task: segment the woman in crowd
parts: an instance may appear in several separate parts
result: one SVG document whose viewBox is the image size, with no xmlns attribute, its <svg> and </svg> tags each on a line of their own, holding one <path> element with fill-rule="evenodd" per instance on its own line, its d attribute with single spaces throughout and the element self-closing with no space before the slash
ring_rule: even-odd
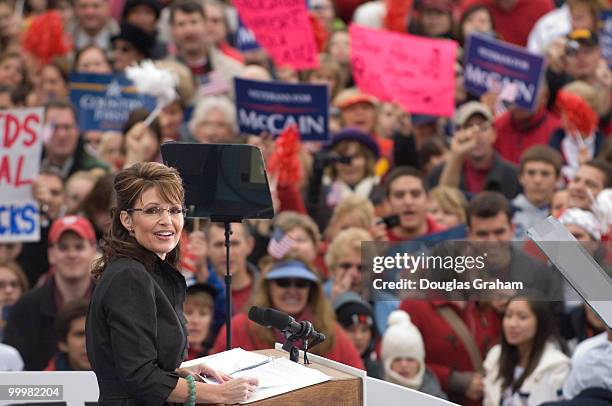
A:
<svg viewBox="0 0 612 406">
<path fill-rule="evenodd" d="M 406 312 L 398 310 L 391 313 L 388 320 L 389 326 L 382 339 L 381 354 L 384 378 L 387 381 L 443 399 L 447 399 L 446 395 L 442 390 L 436 376 L 425 364 L 425 349 L 422 336 L 417 327 L 411 322 L 410 317 Z"/>
<path fill-rule="evenodd" d="M 15 261 L 8 261 L 0 263 L 0 342 L 2 338 L 4 326 L 8 318 L 11 307 L 16 303 L 29 288 L 28 280 L 21 268 Z"/>
<path fill-rule="evenodd" d="M 316 330 L 326 335 L 326 340 L 313 348 L 311 352 L 336 361 L 358 368 L 363 369 L 363 364 L 360 356 L 350 339 L 335 319 L 333 309 L 324 295 L 320 278 L 312 266 L 305 261 L 298 258 L 286 257 L 282 260 L 278 261 L 263 269 L 256 288 L 252 305 L 260 307 L 271 308 L 289 314 L 298 321 L 307 320 L 312 322 Z M 284 342 L 285 338 L 280 332 L 259 325 L 249 320 L 246 313 L 241 313 L 232 318 L 232 328 L 233 346 L 242 348 L 246 350 L 254 350 L 272 348 L 275 342 Z M 224 350 L 226 338 L 225 328 L 222 328 L 215 342 L 212 352 L 216 353 Z"/>
<path fill-rule="evenodd" d="M 557 338 L 555 318 L 551 315 L 550 303 L 522 296 L 516 296 L 509 301 L 503 316 L 501 343 L 491 348 L 484 362 L 485 372 L 483 406 L 530 405 L 538 405 L 546 401 L 556 400 L 570 371 L 570 359 L 559 349 L 560 343 Z"/>
<path fill-rule="evenodd" d="M 237 125 L 235 107 L 227 98 L 219 96 L 210 96 L 200 100 L 196 106 L 189 124 L 189 131 L 194 140 L 201 143 L 235 143 L 237 139 Z"/>
<path fill-rule="evenodd" d="M 202 364 L 186 369 L 177 369 L 187 353 L 188 342 L 185 316 L 182 310 L 185 297 L 185 279 L 176 268 L 179 261 L 179 242 L 184 224 L 184 192 L 181 179 L 175 170 L 158 163 L 141 163 L 124 170 L 118 174 L 114 184 L 117 200 L 103 256 L 95 266 L 93 271 L 98 283 L 92 297 L 87 319 L 86 334 L 87 352 L 100 389 L 99 403 L 107 403 L 161 405 L 167 402 L 188 403 L 234 403 L 245 400 L 257 385 L 257 380 L 252 378 L 233 379 Z M 198 382 L 200 375 L 208 375 L 222 383 L 215 385 Z"/>
<path fill-rule="evenodd" d="M 334 135 L 330 147 L 330 154 L 339 158 L 325 166 L 324 175 L 322 179 L 315 173 L 310 182 L 323 182 L 317 199 L 309 198 L 311 204 L 316 200 L 316 205 L 311 206 L 311 214 L 321 229 L 328 223 L 334 207 L 345 198 L 353 194 L 368 198 L 380 179 L 375 173 L 375 167 L 380 154 L 376 141 L 369 135 L 355 128 L 347 128 Z M 312 184 L 309 191 L 314 194 L 315 189 Z"/>
<path fill-rule="evenodd" d="M 154 119 L 150 126 L 145 126 L 143 122 L 148 116 L 149 112 L 144 109 L 136 109 L 131 112 L 124 126 L 123 133 L 125 136 L 124 142 L 125 148 L 125 156 L 124 167 L 128 167 L 135 163 L 144 162 L 161 162 L 160 154 L 161 132 L 158 118 Z"/>
<path fill-rule="evenodd" d="M 467 8 L 462 14 L 459 21 L 457 37 L 460 44 L 464 47 L 469 36 L 475 33 L 493 37 L 496 37 L 493 18 L 490 11 L 486 6 L 479 4 Z"/>
<path fill-rule="evenodd" d="M 213 319 L 215 311 L 215 297 L 217 293 L 216 289 L 212 286 L 206 283 L 197 283 L 187 288 L 186 299 L 184 305 L 184 311 L 187 322 L 188 339 L 189 345 L 187 360 L 190 360 L 208 355 L 212 346 L 214 338 L 213 325 Z"/>
<path fill-rule="evenodd" d="M 76 53 L 72 69 L 75 73 L 85 73 L 108 74 L 112 73 L 112 68 L 106 55 L 102 49 L 94 45 L 90 45 L 81 49 Z"/>
</svg>

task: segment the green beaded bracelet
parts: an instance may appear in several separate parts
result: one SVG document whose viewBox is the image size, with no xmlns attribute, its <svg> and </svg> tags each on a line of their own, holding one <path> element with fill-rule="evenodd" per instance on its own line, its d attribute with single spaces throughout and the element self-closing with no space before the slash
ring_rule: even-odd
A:
<svg viewBox="0 0 612 406">
<path fill-rule="evenodd" d="M 187 380 L 188 384 L 189 396 L 189 400 L 183 404 L 185 405 L 183 406 L 195 406 L 196 396 L 196 385 L 194 377 L 191 375 L 187 375 L 185 379 Z"/>
</svg>

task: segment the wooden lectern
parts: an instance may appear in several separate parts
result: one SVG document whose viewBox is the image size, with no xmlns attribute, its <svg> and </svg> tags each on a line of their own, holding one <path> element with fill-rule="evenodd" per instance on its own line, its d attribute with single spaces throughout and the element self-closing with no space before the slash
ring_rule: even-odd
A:
<svg viewBox="0 0 612 406">
<path fill-rule="evenodd" d="M 248 405 L 261 406 L 324 406 L 328 405 L 341 406 L 363 406 L 363 382 L 361 378 L 339 370 L 316 361 L 317 355 L 308 354 L 311 364 L 305 366 L 309 368 L 314 368 L 333 378 L 328 381 L 262 400 L 251 403 Z M 286 352 L 274 349 L 254 351 L 257 353 L 273 357 L 287 357 L 290 355 Z M 303 357 L 300 353 L 300 363 L 303 364 Z"/>
</svg>

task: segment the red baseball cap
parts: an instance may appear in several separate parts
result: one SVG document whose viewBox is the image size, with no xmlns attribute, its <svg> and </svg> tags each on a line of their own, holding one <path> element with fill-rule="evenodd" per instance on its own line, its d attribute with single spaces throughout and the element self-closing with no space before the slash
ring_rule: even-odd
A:
<svg viewBox="0 0 612 406">
<path fill-rule="evenodd" d="M 53 245 L 57 243 L 62 235 L 67 231 L 71 231 L 75 233 L 83 239 L 95 243 L 96 241 L 96 237 L 94 229 L 89 220 L 84 217 L 77 215 L 71 215 L 69 216 L 65 216 L 57 219 L 53 222 L 49 232 L 48 238 L 49 244 Z"/>
</svg>

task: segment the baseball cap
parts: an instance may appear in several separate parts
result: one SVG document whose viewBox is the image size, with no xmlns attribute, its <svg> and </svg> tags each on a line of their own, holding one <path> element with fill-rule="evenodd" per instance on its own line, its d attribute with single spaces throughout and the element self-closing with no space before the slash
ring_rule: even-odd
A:
<svg viewBox="0 0 612 406">
<path fill-rule="evenodd" d="M 587 29 L 577 29 L 572 31 L 567 35 L 567 39 L 571 42 L 571 41 L 575 41 L 582 45 L 586 45 L 593 46 L 598 44 L 598 38 L 597 33 L 591 30 Z"/>
<path fill-rule="evenodd" d="M 378 99 L 371 95 L 362 92 L 356 88 L 350 88 L 342 91 L 334 98 L 333 103 L 334 107 L 340 109 L 344 109 L 359 103 L 366 103 L 376 107 L 378 103 Z"/>
<path fill-rule="evenodd" d="M 318 276 L 313 273 L 303 262 L 296 260 L 291 260 L 278 263 L 273 266 L 266 276 L 266 280 L 274 280 L 287 278 L 302 279 L 317 283 L 319 280 Z"/>
<path fill-rule="evenodd" d="M 77 215 L 69 215 L 71 216 L 66 216 L 56 219 L 52 224 L 49 233 L 48 240 L 51 245 L 56 244 L 64 233 L 68 231 L 71 231 L 77 234 L 82 239 L 95 243 L 96 241 L 96 236 L 92 225 L 89 220 L 84 217 Z"/>
<path fill-rule="evenodd" d="M 482 103 L 474 101 L 470 101 L 460 106 L 454 114 L 453 121 L 456 127 L 462 127 L 468 119 L 477 114 L 481 115 L 488 120 L 494 119 L 490 110 L 487 106 Z"/>
</svg>

